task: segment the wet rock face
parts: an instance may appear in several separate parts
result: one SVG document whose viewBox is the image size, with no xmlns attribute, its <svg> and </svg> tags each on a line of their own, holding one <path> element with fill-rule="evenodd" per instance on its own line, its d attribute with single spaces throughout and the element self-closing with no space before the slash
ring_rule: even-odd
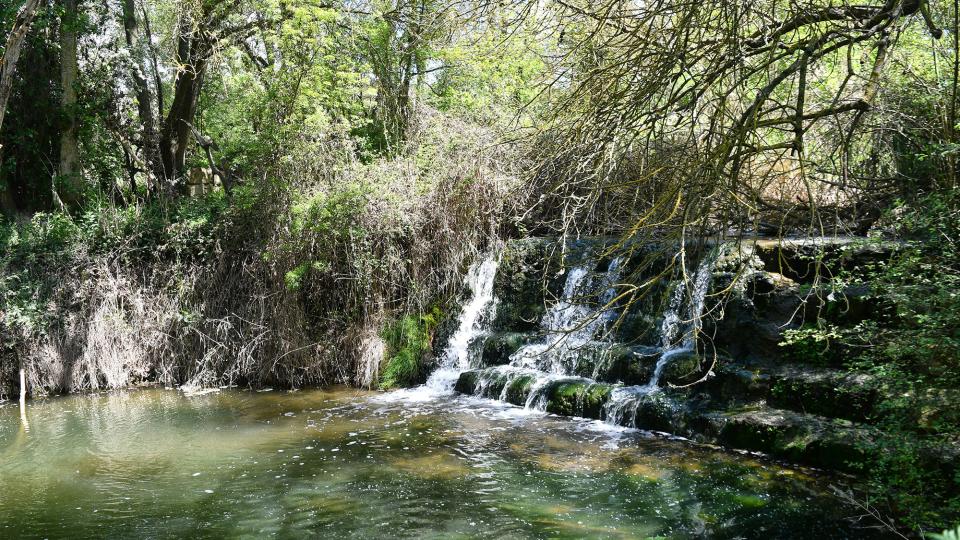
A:
<svg viewBox="0 0 960 540">
<path fill-rule="evenodd" d="M 862 239 L 846 238 L 820 238 L 811 240 L 762 240 L 755 243 L 754 253 L 762 262 L 764 268 L 768 271 L 778 273 L 796 282 L 806 284 L 813 283 L 818 279 L 835 275 L 844 270 L 849 271 L 887 260 L 899 245 L 888 242 L 869 242 Z"/>
<path fill-rule="evenodd" d="M 660 376 L 658 388 L 647 386 L 665 349 L 661 337 L 665 303 L 674 289 L 669 279 L 649 289 L 648 295 L 629 305 L 616 304 L 616 323 L 607 323 L 608 333 L 603 339 L 582 340 L 552 361 L 550 373 L 511 363 L 519 351 L 544 342 L 547 331 L 540 321 L 565 292 L 565 282 L 574 267 L 598 283 L 613 264 L 603 253 L 612 240 L 595 239 L 570 244 L 562 251 L 554 240 L 530 239 L 507 243 L 494 285 L 500 304 L 492 331 L 482 351 L 481 368 L 463 373 L 455 386 L 459 392 L 538 408 L 555 414 L 581 416 L 689 437 L 704 442 L 766 453 L 776 457 L 820 467 L 846 469 L 878 450 L 870 442 L 878 433 L 872 425 L 880 392 L 870 377 L 843 369 L 848 353 L 836 350 L 798 359 L 780 346 L 783 331 L 820 319 L 850 322 L 870 317 L 884 306 L 863 286 L 817 294 L 818 276 L 854 269 L 888 258 L 897 246 L 864 245 L 846 240 L 751 242 L 721 245 L 713 263 L 700 341 L 685 354 L 672 353 Z M 671 264 L 653 250 L 636 249 L 628 256 L 618 258 L 618 278 L 639 285 Z M 917 419 L 918 426 L 932 425 L 949 410 L 941 396 L 932 396 Z M 580 300 L 591 306 L 602 306 L 597 288 Z"/>
<path fill-rule="evenodd" d="M 571 416 L 577 416 L 595 419 L 601 419 L 604 405 L 612 390 L 611 386 L 607 384 L 584 382 L 580 381 L 572 382 L 559 381 L 548 390 L 549 394 L 546 410 L 552 413 Z"/>
<path fill-rule="evenodd" d="M 758 241 L 723 259 L 726 264 L 716 266 L 712 291 L 714 295 L 730 289 L 736 292 L 726 297 L 721 309 L 714 311 L 705 322 L 705 332 L 723 354 L 735 359 L 774 359 L 787 362 L 781 343 L 784 331 L 819 322 L 853 324 L 873 317 L 890 308 L 882 299 L 872 296 L 869 287 L 864 285 L 850 286 L 841 291 L 826 290 L 824 284 L 840 271 L 856 274 L 869 266 L 888 259 L 896 252 L 899 244 L 847 239 L 816 239 L 811 240 Z M 825 352 L 821 364 L 839 367 L 844 365 L 848 353 L 835 348 Z"/>
<path fill-rule="evenodd" d="M 708 317 L 705 322 L 704 332 L 713 338 L 713 345 L 726 355 L 736 358 L 769 358 L 778 357 L 783 353 L 779 346 L 783 330 L 795 324 L 795 317 L 803 302 L 800 289 L 795 282 L 779 274 L 759 269 L 741 277 L 731 274 L 722 274 L 715 280 L 712 293 L 718 294 L 730 287 L 738 286 L 740 291 L 727 299 L 721 311 Z"/>
<path fill-rule="evenodd" d="M 501 332 L 488 337 L 484 345 L 482 357 L 482 364 L 486 366 L 494 366 L 505 365 L 510 362 L 510 356 L 518 350 L 524 345 L 536 339 L 536 333 L 512 332 Z"/>
<path fill-rule="evenodd" d="M 494 331 L 533 332 L 539 328 L 539 322 L 545 311 L 545 298 L 552 296 L 556 296 L 563 284 L 555 276 L 562 268 L 562 254 L 556 241 L 545 239 L 532 238 L 509 242 L 501 256 L 494 287 L 499 302 L 493 327 Z"/>
</svg>

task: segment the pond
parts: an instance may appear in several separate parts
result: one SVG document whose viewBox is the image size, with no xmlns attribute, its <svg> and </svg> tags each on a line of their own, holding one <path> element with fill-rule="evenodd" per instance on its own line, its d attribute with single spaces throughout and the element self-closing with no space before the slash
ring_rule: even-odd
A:
<svg viewBox="0 0 960 540">
<path fill-rule="evenodd" d="M 422 390 L 380 394 L 339 388 L 296 392 L 252 392 L 229 390 L 194 396 L 161 389 L 39 400 L 28 405 L 29 432 L 22 429 L 17 404 L 0 405 L 0 538 L 348 537 L 353 538 L 878 538 L 880 532 L 856 527 L 847 517 L 857 514 L 828 494 L 831 479 L 764 460 L 596 422 L 552 416 L 477 398 L 431 394 Z"/>
</svg>

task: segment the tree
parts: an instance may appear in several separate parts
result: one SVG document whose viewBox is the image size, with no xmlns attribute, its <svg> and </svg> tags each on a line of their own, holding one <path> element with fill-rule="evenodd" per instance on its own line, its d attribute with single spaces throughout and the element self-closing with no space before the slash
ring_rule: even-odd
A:
<svg viewBox="0 0 960 540">
<path fill-rule="evenodd" d="M 9 100 L 13 90 L 14 76 L 25 39 L 36 15 L 40 0 L 27 0 L 16 16 L 10 31 L 5 42 L 2 59 L 0 57 L 0 132 L 1 132 Z M 12 192 L 4 182 L 0 186 L 0 208 L 6 213 L 12 212 L 15 207 Z M 4 162 L 4 150 L 2 142 L 0 142 L 0 165 Z"/>
<path fill-rule="evenodd" d="M 181 11 L 177 26 L 177 42 L 174 59 L 177 71 L 173 85 L 173 98 L 169 109 L 160 129 L 159 146 L 161 170 L 154 172 L 169 182 L 184 175 L 186 151 L 192 139 L 191 127 L 197 111 L 198 102 L 209 62 L 215 53 L 223 47 L 239 44 L 267 22 L 263 13 L 253 12 L 244 14 L 240 9 L 242 0 L 205 0 L 196 8 L 192 9 L 188 6 Z"/>
<path fill-rule="evenodd" d="M 63 204 L 70 208 L 76 208 L 80 203 L 82 192 L 79 164 L 78 114 L 77 107 L 78 103 L 76 88 L 79 71 L 77 54 L 78 38 L 77 28 L 79 21 L 78 0 L 61 0 L 63 10 L 60 29 L 61 59 L 61 106 L 64 119 L 61 132 L 58 178 L 59 182 L 59 189 L 55 189 L 54 195 L 59 197 Z"/>
<path fill-rule="evenodd" d="M 6 107 L 12 91 L 14 75 L 22 47 L 28 31 L 35 17 L 40 0 L 27 0 L 17 15 L 6 40 L 2 58 L 0 58 L 0 130 L 2 128 Z"/>
<path fill-rule="evenodd" d="M 584 223 L 579 217 L 593 213 L 597 226 L 613 218 L 601 208 L 629 208 L 635 215 L 619 225 L 631 233 L 671 225 L 678 234 L 689 234 L 692 223 L 702 226 L 699 232 L 762 227 L 803 229 L 814 235 L 824 229 L 818 210 L 821 200 L 845 209 L 851 231 L 861 231 L 871 223 L 872 210 L 851 208 L 885 193 L 899 173 L 885 156 L 897 126 L 873 125 L 881 87 L 892 54 L 905 32 L 925 30 L 935 38 L 942 34 L 933 22 L 927 0 L 887 0 L 852 4 L 812 0 L 786 3 L 772 0 L 745 3 L 720 0 L 678 2 L 671 0 L 631 3 L 615 0 L 600 2 L 558 2 L 559 16 L 568 19 L 564 75 L 556 83 L 570 91 L 556 107 L 548 136 L 555 151 L 541 171 L 549 201 L 559 196 L 567 205 L 563 226 Z"/>
<path fill-rule="evenodd" d="M 156 57 L 151 42 L 149 17 L 146 9 L 137 10 L 136 0 L 123 0 L 122 12 L 126 44 L 132 56 L 131 74 L 141 128 L 139 146 L 142 152 L 151 191 L 172 195 L 177 181 L 185 174 L 187 152 L 193 142 L 192 127 L 210 62 L 219 51 L 241 44 L 257 30 L 267 24 L 269 6 L 258 6 L 243 0 L 200 0 L 179 4 L 174 31 L 173 55 L 169 62 L 174 78 L 168 85 L 173 89 L 169 109 L 164 105 L 164 82 L 161 78 L 160 61 Z M 147 73 L 152 73 L 153 85 Z"/>
<path fill-rule="evenodd" d="M 122 12 L 125 42 L 131 57 L 131 77 L 140 121 L 137 145 L 142 150 L 145 166 L 143 170 L 148 176 L 147 185 L 148 191 L 154 188 L 157 178 L 163 179 L 165 175 L 156 176 L 157 171 L 162 173 L 163 168 L 159 158 L 159 137 L 157 129 L 158 116 L 163 114 L 162 86 L 160 82 L 158 69 L 152 69 L 156 76 L 156 108 L 154 108 L 154 89 L 152 89 L 147 75 L 156 64 L 151 64 L 150 59 L 155 59 L 150 51 L 150 33 L 143 31 L 150 27 L 147 12 L 144 8 L 142 19 L 138 19 L 135 0 L 123 0 Z M 125 148 L 127 159 L 132 161 L 134 152 L 130 148 Z M 135 182 L 135 174 L 131 174 L 131 183 Z"/>
<path fill-rule="evenodd" d="M 429 70 L 428 62 L 431 58 L 431 50 L 447 33 L 452 4 L 428 0 L 393 0 L 379 6 L 380 12 L 374 19 L 367 40 L 367 54 L 375 80 L 377 91 L 377 103 L 376 118 L 382 132 L 387 153 L 395 153 L 406 137 L 412 112 L 415 86 Z"/>
</svg>

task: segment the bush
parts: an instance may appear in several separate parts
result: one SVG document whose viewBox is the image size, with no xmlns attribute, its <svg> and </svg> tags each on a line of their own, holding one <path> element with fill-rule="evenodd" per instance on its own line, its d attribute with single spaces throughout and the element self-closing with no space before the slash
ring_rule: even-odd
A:
<svg viewBox="0 0 960 540">
<path fill-rule="evenodd" d="M 432 343 L 435 331 L 443 316 L 439 307 L 434 307 L 430 312 L 419 316 L 404 316 L 386 328 L 383 336 L 388 348 L 388 357 L 380 382 L 381 388 L 386 389 L 412 386 L 420 382 L 424 371 L 423 361 L 431 353 Z"/>
<path fill-rule="evenodd" d="M 923 198 L 909 205 L 901 204 L 889 218 L 899 236 L 908 241 L 890 261 L 873 265 L 864 277 L 874 294 L 888 302 L 893 309 L 876 311 L 872 320 L 834 331 L 831 339 L 838 339 L 841 345 L 853 345 L 850 366 L 857 371 L 866 371 L 874 376 L 881 398 L 874 412 L 874 421 L 882 428 L 877 443 L 884 449 L 872 462 L 864 464 L 871 488 L 878 500 L 887 500 L 891 512 L 902 516 L 907 526 L 917 529 L 942 528 L 952 525 L 960 515 L 960 473 L 954 459 L 960 440 L 960 415 L 956 411 L 956 389 L 960 383 L 960 216 L 960 193 L 955 191 Z"/>
</svg>

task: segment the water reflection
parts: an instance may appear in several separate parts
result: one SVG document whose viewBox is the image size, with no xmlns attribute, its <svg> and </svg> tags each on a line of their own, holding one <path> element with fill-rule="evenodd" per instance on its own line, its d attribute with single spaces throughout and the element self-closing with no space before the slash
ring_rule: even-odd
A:
<svg viewBox="0 0 960 540">
<path fill-rule="evenodd" d="M 831 538 L 872 537 L 873 532 L 851 529 L 843 511 L 824 491 L 824 479 L 745 456 L 733 455 L 598 423 L 558 418 L 471 398 L 408 399 L 402 394 L 383 396 L 343 389 L 316 391 L 258 393 L 233 391 L 187 397 L 175 391 L 154 390 L 38 401 L 29 408 L 31 432 L 20 430 L 17 408 L 0 406 L 0 537 L 303 537 L 340 535 L 346 537 L 489 538 L 599 537 L 610 538 Z"/>
</svg>

